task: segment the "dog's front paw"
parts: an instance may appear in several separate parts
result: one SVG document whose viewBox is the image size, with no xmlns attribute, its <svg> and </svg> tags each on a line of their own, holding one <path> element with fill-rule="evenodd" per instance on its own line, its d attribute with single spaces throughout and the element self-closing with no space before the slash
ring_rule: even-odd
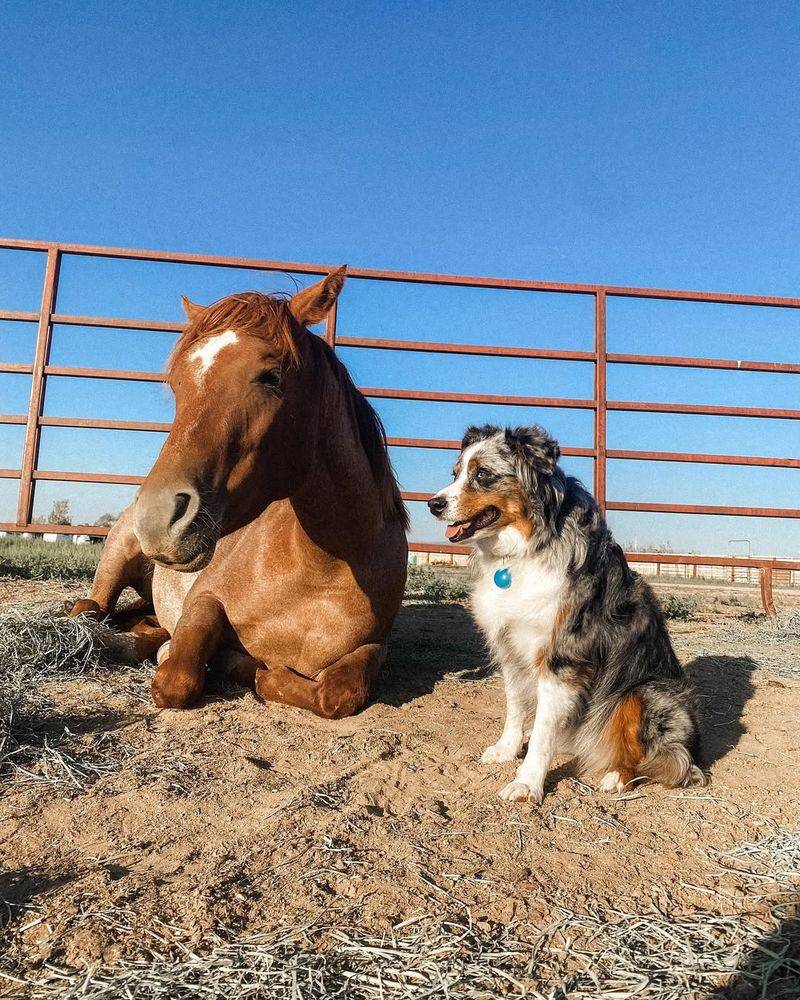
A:
<svg viewBox="0 0 800 1000">
<path fill-rule="evenodd" d="M 504 763 L 516 759 L 519 753 L 520 747 L 499 741 L 498 742 L 485 748 L 480 758 L 480 763 L 487 764 Z"/>
<path fill-rule="evenodd" d="M 506 785 L 499 793 L 500 798 L 509 801 L 517 801 L 530 800 L 537 804 L 541 804 L 543 797 L 543 789 L 539 788 L 535 788 L 531 785 L 523 781 L 515 780 Z"/>
</svg>

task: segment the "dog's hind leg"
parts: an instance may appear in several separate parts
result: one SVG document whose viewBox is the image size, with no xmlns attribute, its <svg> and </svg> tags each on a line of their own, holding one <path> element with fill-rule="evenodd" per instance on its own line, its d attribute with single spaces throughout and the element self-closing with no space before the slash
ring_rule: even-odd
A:
<svg viewBox="0 0 800 1000">
<path fill-rule="evenodd" d="M 622 793 L 637 774 L 644 758 L 645 752 L 642 742 L 642 728 L 643 706 L 641 696 L 633 694 L 623 697 L 612 713 L 603 735 L 603 741 L 606 745 L 607 771 L 600 780 L 599 787 L 601 791 Z"/>
<path fill-rule="evenodd" d="M 602 740 L 607 770 L 600 782 L 600 790 L 620 792 L 628 788 L 635 777 L 646 777 L 670 787 L 706 784 L 706 777 L 696 763 L 691 749 L 697 741 L 696 723 L 683 701 L 686 692 L 664 683 L 643 685 L 637 692 L 623 697 L 615 707 L 604 730 Z"/>
</svg>

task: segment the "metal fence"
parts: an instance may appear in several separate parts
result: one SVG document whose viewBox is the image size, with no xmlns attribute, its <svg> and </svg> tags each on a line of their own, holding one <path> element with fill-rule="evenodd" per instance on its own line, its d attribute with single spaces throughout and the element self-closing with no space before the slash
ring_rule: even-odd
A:
<svg viewBox="0 0 800 1000">
<path fill-rule="evenodd" d="M 800 364 L 693 357 L 608 353 L 606 345 L 606 307 L 608 298 L 621 297 L 800 309 L 800 299 L 589 284 L 561 283 L 349 268 L 350 279 L 591 296 L 594 302 L 594 343 L 592 351 L 564 350 L 380 339 L 338 335 L 336 309 L 328 317 L 325 335 L 330 346 L 459 355 L 581 362 L 594 367 L 593 398 L 564 398 L 495 395 L 396 388 L 361 387 L 366 396 L 374 398 L 591 410 L 594 416 L 592 448 L 563 447 L 563 454 L 593 459 L 595 494 L 603 511 L 800 518 L 800 509 L 640 502 L 636 500 L 606 499 L 607 459 L 787 468 L 800 468 L 800 459 L 772 457 L 608 449 L 606 442 L 607 411 L 619 411 L 800 420 L 800 410 L 607 399 L 607 366 L 617 364 L 800 374 Z M 49 358 L 54 324 L 178 333 L 182 324 L 136 319 L 59 314 L 57 307 L 59 268 L 64 257 L 73 256 L 184 264 L 279 272 L 305 276 L 327 274 L 326 266 L 305 263 L 151 251 L 9 239 L 0 239 L 0 248 L 47 255 L 40 311 L 36 312 L 0 310 L 0 319 L 38 324 L 33 364 L 0 363 L 0 372 L 30 375 L 31 389 L 27 413 L 0 414 L 0 423 L 25 426 L 21 469 L 0 469 L 0 478 L 20 480 L 16 521 L 0 524 L 0 530 L 15 532 L 56 532 L 102 534 L 107 530 L 94 525 L 48 525 L 32 522 L 34 488 L 37 481 L 138 485 L 144 477 L 39 468 L 38 455 L 42 427 L 85 428 L 168 432 L 169 423 L 46 416 L 43 412 L 46 379 L 66 376 L 151 382 L 163 380 L 153 372 L 50 365 Z M 759 570 L 763 603 L 768 612 L 773 613 L 772 574 L 775 569 L 800 570 L 800 561 L 769 558 L 638 552 L 631 556 L 638 563 L 749 567 Z M 388 437 L 390 446 L 458 450 L 458 440 Z M 411 543 L 411 551 L 450 552 L 468 550 L 443 544 Z M 427 501 L 429 493 L 408 491 L 403 496 L 408 501 Z"/>
</svg>

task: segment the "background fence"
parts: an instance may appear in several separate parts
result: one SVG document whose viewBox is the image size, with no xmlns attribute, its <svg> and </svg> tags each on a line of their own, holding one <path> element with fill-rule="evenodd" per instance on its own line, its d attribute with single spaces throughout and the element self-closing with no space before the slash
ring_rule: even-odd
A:
<svg viewBox="0 0 800 1000">
<path fill-rule="evenodd" d="M 430 402 L 496 405 L 589 411 L 593 417 L 592 447 L 562 447 L 564 455 L 593 460 L 593 490 L 603 510 L 636 512 L 800 519 L 800 508 L 666 503 L 607 497 L 607 460 L 634 462 L 682 463 L 800 469 L 799 458 L 618 449 L 607 448 L 608 411 L 800 420 L 800 409 L 609 399 L 607 389 L 608 366 L 627 365 L 800 375 L 800 364 L 715 358 L 607 352 L 607 303 L 615 297 L 769 307 L 776 310 L 800 308 L 800 299 L 589 284 L 543 282 L 350 268 L 350 281 L 377 281 L 582 296 L 592 299 L 594 316 L 593 349 L 573 350 L 348 336 L 334 308 L 323 333 L 331 347 L 431 354 L 577 362 L 592 367 L 593 395 L 583 398 L 493 394 L 370 386 L 360 387 L 369 398 Z M 138 485 L 143 476 L 40 468 L 39 453 L 43 427 L 168 432 L 167 422 L 46 415 L 43 409 L 47 380 L 71 378 L 159 382 L 162 376 L 149 371 L 50 364 L 52 333 L 56 325 L 176 333 L 182 328 L 180 323 L 106 316 L 65 314 L 58 311 L 59 272 L 64 258 L 75 257 L 155 262 L 283 273 L 305 278 L 327 273 L 328 267 L 304 263 L 137 250 L 6 239 L 0 241 L 0 249 L 46 255 L 40 308 L 36 311 L 0 310 L 0 321 L 36 324 L 35 350 L 32 363 L 0 362 L 0 373 L 31 376 L 28 412 L 0 413 L 0 425 L 20 425 L 25 428 L 20 467 L 0 469 L 0 478 L 19 481 L 16 519 L 0 523 L 0 530 L 16 532 L 55 532 L 104 534 L 107 529 L 92 525 L 51 525 L 33 520 L 34 488 L 39 481 Z M 740 567 L 758 570 L 765 607 L 772 612 L 772 571 L 800 570 L 800 560 L 767 557 L 638 551 L 630 557 L 638 563 Z M 389 425 L 389 442 L 392 447 L 457 450 L 459 441 L 433 437 L 394 437 Z M 411 542 L 412 551 L 452 553 L 466 550 L 443 543 Z M 426 501 L 431 493 L 409 490 L 403 493 L 407 501 Z"/>
</svg>

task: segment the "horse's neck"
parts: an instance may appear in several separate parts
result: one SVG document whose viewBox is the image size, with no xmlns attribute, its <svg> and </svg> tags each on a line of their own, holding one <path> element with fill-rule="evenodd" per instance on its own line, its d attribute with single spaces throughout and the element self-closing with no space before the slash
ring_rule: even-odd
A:
<svg viewBox="0 0 800 1000">
<path fill-rule="evenodd" d="M 368 535 L 381 526 L 383 521 L 383 505 L 379 486 L 376 482 L 361 440 L 355 415 L 345 387 L 338 380 L 326 358 L 315 351 L 314 365 L 309 366 L 309 397 L 319 401 L 310 415 L 317 423 L 311 437 L 313 444 L 306 473 L 293 498 L 296 511 L 324 511 L 324 518 L 331 517 L 361 536 Z"/>
</svg>

